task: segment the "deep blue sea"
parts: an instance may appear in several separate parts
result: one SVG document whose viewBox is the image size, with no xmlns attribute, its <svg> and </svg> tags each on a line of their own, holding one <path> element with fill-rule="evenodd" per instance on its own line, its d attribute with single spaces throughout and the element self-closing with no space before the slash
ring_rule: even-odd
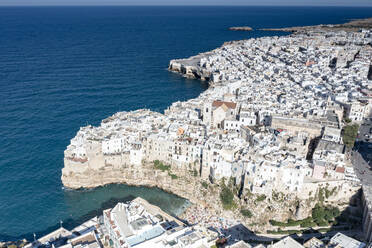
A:
<svg viewBox="0 0 372 248">
<path fill-rule="evenodd" d="M 183 58 L 216 48 L 226 41 L 269 35 L 284 35 L 280 33 L 258 31 L 246 32 L 229 31 L 227 27 L 245 25 L 256 28 L 279 27 L 328 23 L 341 23 L 353 18 L 364 18 L 372 15 L 372 8 L 258 7 L 13 7 L 1 7 L 0 12 L 0 240 L 9 240 L 26 237 L 31 238 L 34 231 L 39 236 L 57 227 L 60 219 L 64 221 L 64 226 L 70 228 L 118 202 L 141 196 L 175 215 L 186 204 L 185 200 L 156 189 L 130 187 L 123 185 L 112 185 L 88 191 L 63 191 L 60 179 L 63 163 L 63 151 L 80 127 L 89 124 L 98 125 L 102 119 L 118 111 L 127 111 L 145 107 L 157 111 L 162 111 L 174 101 L 195 98 L 208 86 L 198 81 L 185 79 L 166 70 L 170 59 Z"/>
</svg>

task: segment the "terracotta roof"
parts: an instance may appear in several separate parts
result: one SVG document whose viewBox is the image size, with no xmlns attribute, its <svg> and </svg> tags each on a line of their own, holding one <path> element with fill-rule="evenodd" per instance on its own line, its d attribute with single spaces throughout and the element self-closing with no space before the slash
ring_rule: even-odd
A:
<svg viewBox="0 0 372 248">
<path fill-rule="evenodd" d="M 230 102 L 218 101 L 214 101 L 212 104 L 213 107 L 219 107 L 223 105 L 224 105 L 229 108 L 231 109 L 235 109 L 236 107 L 236 103 Z"/>
<path fill-rule="evenodd" d="M 345 168 L 341 167 L 336 167 L 336 170 L 335 171 L 339 173 L 344 173 L 345 172 Z"/>
</svg>

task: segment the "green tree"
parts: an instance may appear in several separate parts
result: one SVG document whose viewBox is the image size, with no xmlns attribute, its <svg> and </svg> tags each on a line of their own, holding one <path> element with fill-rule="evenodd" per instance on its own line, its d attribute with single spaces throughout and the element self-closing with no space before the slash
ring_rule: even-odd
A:
<svg viewBox="0 0 372 248">
<path fill-rule="evenodd" d="M 329 222 L 333 220 L 334 218 L 334 216 L 333 216 L 331 211 L 327 210 L 325 212 L 324 219 Z"/>
<path fill-rule="evenodd" d="M 353 147 L 358 133 L 359 125 L 355 124 L 351 125 L 348 125 L 343 128 L 343 141 L 346 146 L 350 148 L 352 148 Z"/>
<path fill-rule="evenodd" d="M 230 209 L 234 208 L 235 204 L 234 201 L 234 197 L 233 193 L 228 187 L 224 186 L 222 186 L 222 189 L 220 193 L 220 198 L 224 209 Z"/>
<path fill-rule="evenodd" d="M 337 217 L 340 216 L 341 213 L 339 209 L 340 208 L 334 207 L 332 208 L 331 209 L 331 210 L 333 217 Z"/>
<path fill-rule="evenodd" d="M 316 220 L 316 224 L 319 226 L 327 226 L 330 224 L 328 222 L 323 219 L 319 219 L 321 220 Z"/>
<path fill-rule="evenodd" d="M 303 220 L 302 221 L 300 225 L 300 227 L 307 228 L 313 227 L 317 225 L 313 222 L 313 221 L 311 217 L 309 218 L 307 218 Z"/>
<path fill-rule="evenodd" d="M 322 221 L 320 220 L 324 220 L 325 215 L 324 208 L 322 208 L 319 204 L 315 204 L 317 205 L 312 209 L 312 216 L 314 220 L 317 223 Z"/>
</svg>

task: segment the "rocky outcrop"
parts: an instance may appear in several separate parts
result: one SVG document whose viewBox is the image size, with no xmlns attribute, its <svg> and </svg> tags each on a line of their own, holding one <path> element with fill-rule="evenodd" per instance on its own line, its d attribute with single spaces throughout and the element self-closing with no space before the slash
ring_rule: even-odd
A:
<svg viewBox="0 0 372 248">
<path fill-rule="evenodd" d="M 357 19 L 343 24 L 323 25 L 325 24 L 310 26 L 299 26 L 295 27 L 275 28 L 264 28 L 259 30 L 268 31 L 272 31 L 293 32 L 306 32 L 314 30 L 330 31 L 335 30 L 356 31 L 357 31 L 361 29 L 371 29 L 372 27 L 372 18 L 368 18 L 364 19 Z"/>
<path fill-rule="evenodd" d="M 246 26 L 242 26 L 238 27 L 230 27 L 229 30 L 236 31 L 250 31 L 254 30 L 250 27 Z"/>
<path fill-rule="evenodd" d="M 213 72 L 209 69 L 202 66 L 203 64 L 203 60 L 208 56 L 207 53 L 203 53 L 205 54 L 202 54 L 185 59 L 172 60 L 170 61 L 168 69 L 171 71 L 179 73 L 184 76 L 188 78 L 199 79 L 203 81 L 211 81 Z"/>
</svg>

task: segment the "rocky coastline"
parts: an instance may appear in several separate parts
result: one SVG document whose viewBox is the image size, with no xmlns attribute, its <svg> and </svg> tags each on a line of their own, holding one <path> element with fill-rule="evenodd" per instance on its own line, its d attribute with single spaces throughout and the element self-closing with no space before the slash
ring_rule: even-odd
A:
<svg viewBox="0 0 372 248">
<path fill-rule="evenodd" d="M 125 184 L 131 186 L 155 187 L 183 198 L 187 199 L 193 205 L 186 210 L 177 218 L 188 223 L 192 222 L 197 215 L 196 211 L 203 212 L 203 216 L 196 222 L 208 220 L 214 216 L 219 216 L 227 220 L 237 221 L 248 227 L 252 232 L 265 232 L 271 228 L 269 221 L 273 219 L 284 221 L 288 219 L 303 219 L 310 215 L 312 209 L 318 201 L 316 198 L 300 199 L 294 194 L 290 194 L 274 200 L 270 196 L 263 200 L 260 200 L 260 195 L 244 194 L 241 198 L 235 197 L 235 201 L 237 205 L 235 209 L 228 210 L 224 208 L 219 198 L 220 193 L 222 188 L 220 184 L 213 184 L 203 181 L 191 171 L 172 169 L 173 175 L 177 175 L 177 178 L 173 178 L 168 172 L 155 169 L 153 163 L 146 163 L 139 166 L 124 166 L 121 168 L 116 168 L 112 166 L 104 166 L 97 170 L 88 169 L 81 173 L 74 173 L 72 172 L 68 175 L 62 175 L 62 181 L 65 187 L 71 189 L 94 188 L 110 184 Z M 327 199 L 327 204 L 336 205 L 343 209 L 347 207 L 351 197 L 360 189 L 357 187 L 345 194 L 346 186 L 336 194 Z M 246 217 L 242 216 L 240 211 L 243 207 L 249 209 L 254 215 L 250 217 Z"/>
<path fill-rule="evenodd" d="M 141 162 L 135 162 L 135 166 L 127 161 L 132 158 L 131 151 L 108 155 L 102 149 L 102 140 L 93 138 L 89 140 L 90 151 L 82 156 L 88 159 L 71 157 L 67 148 L 65 152 L 65 166 L 62 171 L 62 182 L 65 187 L 73 189 L 86 188 L 93 188 L 109 184 L 121 183 L 134 186 L 156 187 L 187 199 L 195 205 L 207 210 L 209 216 L 218 215 L 224 218 L 238 220 L 253 231 L 264 232 L 270 228 L 269 220 L 286 221 L 290 219 L 301 220 L 309 216 L 316 203 L 320 201 L 319 192 L 322 187 L 326 189 L 329 185 L 337 190 L 326 198 L 326 204 L 335 205 L 342 210 L 348 206 L 350 200 L 359 190 L 360 186 L 351 187 L 340 181 L 323 181 L 314 184 L 315 190 L 299 199 L 298 195 L 289 193 L 281 196 L 268 195 L 245 192 L 238 197 L 234 196 L 235 207 L 231 209 L 224 208 L 219 196 L 225 183 L 216 182 L 212 183 L 200 176 L 200 164 L 189 164 L 190 168 L 173 166 L 169 165 L 171 169 L 162 170 L 154 167 L 153 161 L 158 158 L 151 157 L 146 160 L 144 156 Z M 184 59 L 171 60 L 168 69 L 188 78 L 192 78 L 207 81 L 210 87 L 207 91 L 220 86 L 227 86 L 223 84 L 229 82 L 229 78 L 219 71 L 213 70 L 206 61 L 215 51 L 215 50 Z M 372 17 L 366 21 L 351 22 L 346 24 L 305 27 L 297 27 L 281 29 L 264 29 L 269 30 L 291 32 L 306 32 L 315 28 L 328 29 L 356 29 L 358 25 L 371 25 Z M 154 122 L 148 127 L 157 132 L 159 126 L 164 127 L 168 115 L 140 109 L 148 115 L 154 115 L 160 123 L 157 127 Z M 244 41 L 227 42 L 219 49 L 223 50 L 225 45 L 243 45 Z M 245 207 L 253 213 L 250 217 L 242 216 L 241 211 Z M 186 211 L 180 218 L 187 218 L 193 215 L 192 209 Z M 103 121 L 101 125 L 102 129 L 114 116 Z M 185 131 L 180 127 L 176 133 L 181 134 Z M 239 191 L 235 186 L 231 186 L 232 190 Z M 144 138 L 140 132 L 138 139 Z M 234 27 L 238 30 L 243 27 Z M 156 142 L 150 144 L 156 146 Z"/>
<path fill-rule="evenodd" d="M 357 31 L 363 28 L 367 29 L 371 29 L 372 27 L 372 18 L 368 18 L 364 19 L 360 19 L 352 20 L 346 23 L 340 24 L 323 24 L 311 26 L 298 26 L 294 27 L 276 28 L 263 28 L 259 30 L 266 31 L 272 31 L 291 32 L 291 33 L 298 32 L 307 32 L 312 30 L 335 31 L 339 30 L 350 31 Z"/>
</svg>

